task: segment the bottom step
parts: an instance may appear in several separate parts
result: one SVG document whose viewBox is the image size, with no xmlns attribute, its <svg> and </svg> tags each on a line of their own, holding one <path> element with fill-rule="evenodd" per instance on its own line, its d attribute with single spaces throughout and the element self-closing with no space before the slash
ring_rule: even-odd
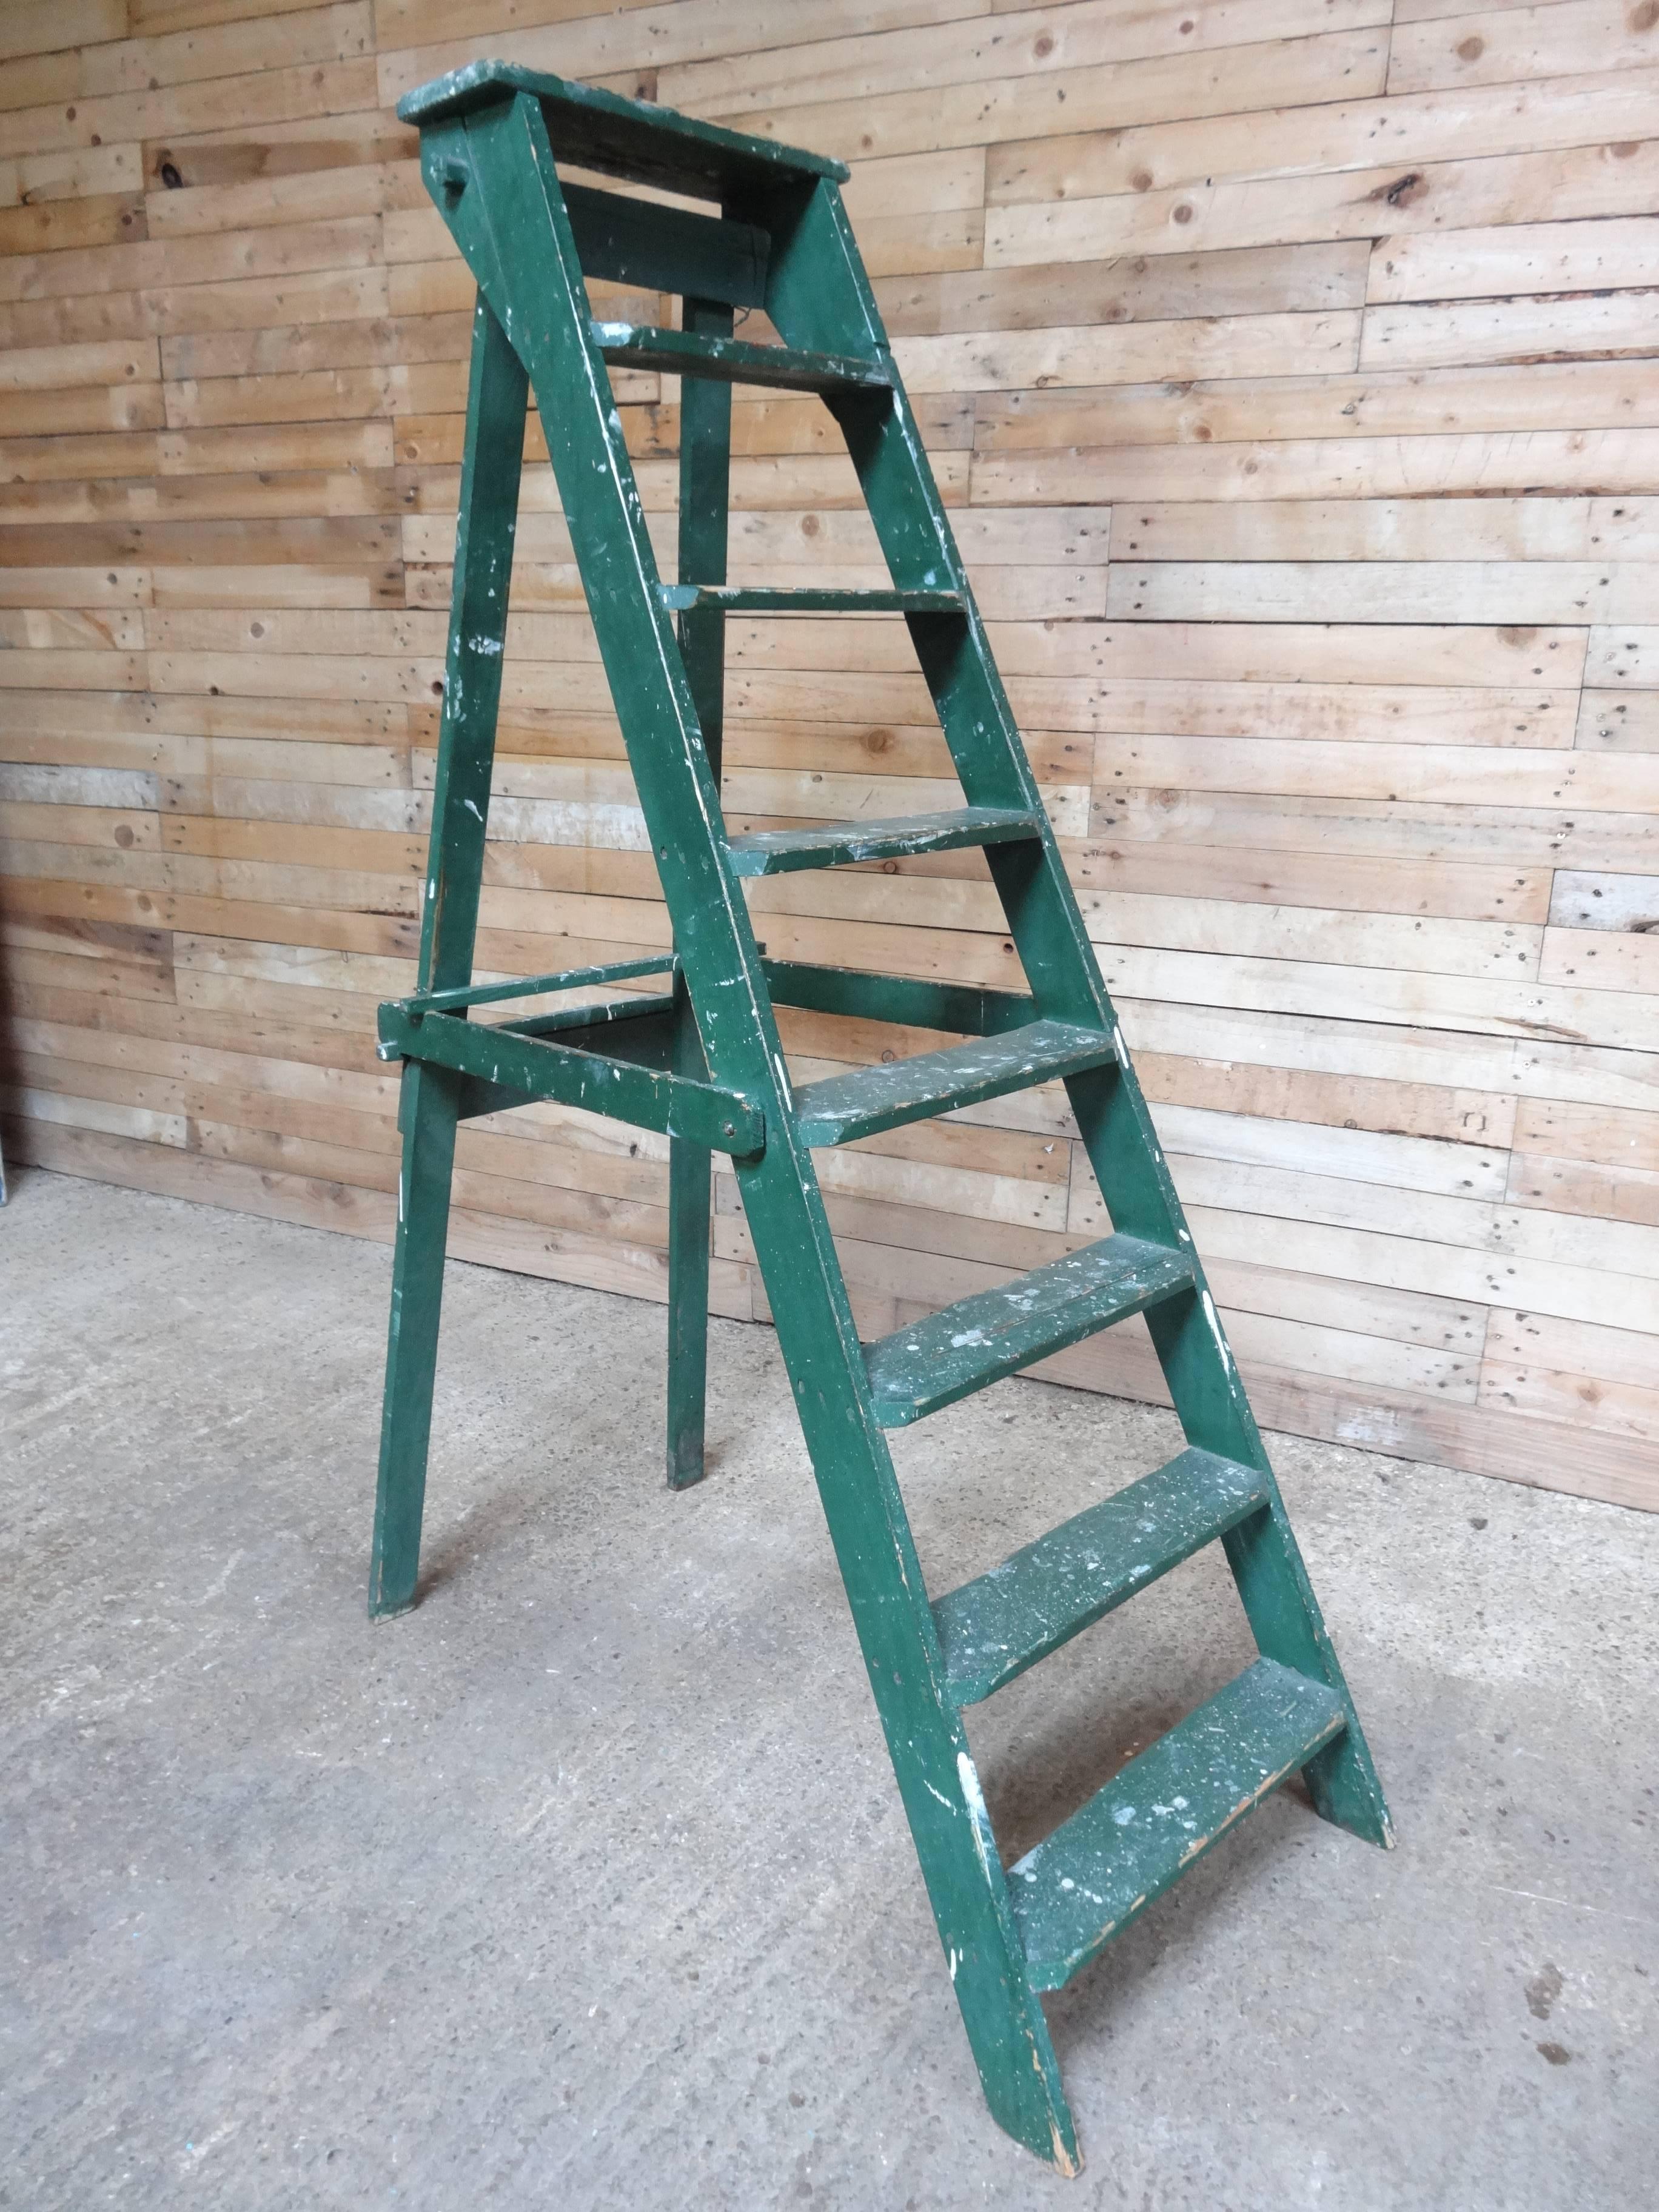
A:
<svg viewBox="0 0 1659 2212">
<path fill-rule="evenodd" d="M 1010 1900 L 1024 1941 L 1031 1985 L 1038 1990 L 1060 1989 L 1225 1832 L 1346 1726 L 1346 1708 L 1340 1692 L 1264 1658 L 1134 1759 L 1062 1826 L 1008 1870 Z"/>
</svg>

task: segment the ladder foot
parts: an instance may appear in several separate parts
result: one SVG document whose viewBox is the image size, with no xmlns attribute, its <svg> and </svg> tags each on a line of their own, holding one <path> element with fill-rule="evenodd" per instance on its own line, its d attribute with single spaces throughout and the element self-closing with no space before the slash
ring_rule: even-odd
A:
<svg viewBox="0 0 1659 2212">
<path fill-rule="evenodd" d="M 1356 1719 L 1351 1717 L 1347 1731 L 1318 1754 L 1303 1771 L 1319 1816 L 1383 1850 L 1393 1850 L 1396 1840 L 1391 1817 Z"/>
<path fill-rule="evenodd" d="M 672 1491 L 679 1491 L 693 1486 L 703 1480 L 708 1471 L 704 1454 L 701 1435 L 695 1438 L 671 1443 L 667 1462 L 667 1485 Z"/>
<path fill-rule="evenodd" d="M 1058 2064 L 1048 2043 L 1044 2022 L 1043 2048 L 1030 2052 L 1030 2062 L 1038 2076 L 1036 2096 L 1028 2081 L 1010 2081 L 981 2066 L 981 2082 L 991 2115 L 1007 2135 L 1065 2179 L 1080 2175 L 1084 2162 L 1068 2102 L 1060 2084 Z M 1032 1998 L 1033 2009 L 1042 2015 Z"/>
</svg>

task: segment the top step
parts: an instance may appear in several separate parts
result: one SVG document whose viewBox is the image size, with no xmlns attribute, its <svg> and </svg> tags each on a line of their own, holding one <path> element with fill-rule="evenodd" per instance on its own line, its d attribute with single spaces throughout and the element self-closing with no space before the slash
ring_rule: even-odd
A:
<svg viewBox="0 0 1659 2212">
<path fill-rule="evenodd" d="M 422 126 L 462 116 L 526 92 L 540 100 L 556 160 L 603 173 L 709 198 L 824 179 L 844 183 L 851 173 L 842 163 L 825 156 L 727 130 L 663 107 L 502 61 L 478 60 L 414 89 L 397 104 L 399 119 Z"/>
</svg>

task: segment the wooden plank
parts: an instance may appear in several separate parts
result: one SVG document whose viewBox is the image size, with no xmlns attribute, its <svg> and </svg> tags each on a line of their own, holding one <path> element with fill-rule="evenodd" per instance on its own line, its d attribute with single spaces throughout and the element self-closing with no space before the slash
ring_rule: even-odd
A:
<svg viewBox="0 0 1659 2212">
<path fill-rule="evenodd" d="M 586 0 L 19 0 L 0 31 L 0 909 L 26 1156 L 380 1236 L 389 1232 L 390 1093 L 370 1054 L 375 997 L 407 985 L 441 669 L 472 293 L 382 91 L 497 46 L 853 159 L 847 196 L 1006 677 L 1178 1174 L 1262 1414 L 1297 1428 L 1650 1504 L 1659 1059 L 1653 1048 L 1654 758 L 1659 755 L 1659 387 L 1651 373 L 1656 31 L 1595 0 L 1449 12 L 1449 0 L 1272 5 L 1135 9 L 1091 0 L 1042 18 L 980 0 L 849 0 L 786 21 L 759 0 L 683 0 L 597 12 Z M 657 953 L 666 928 L 617 726 L 532 417 L 480 955 L 493 976 Z M 1074 1250 L 1096 1206 L 1064 1097 L 1051 1085 L 819 1156 L 859 1316 L 878 1334 Z M 728 617 L 727 824 L 776 841 L 962 803 L 901 621 Z M 458 1249 L 661 1297 L 665 1147 L 551 1103 L 471 1124 L 461 1149 Z M 934 1008 L 1021 985 L 977 850 L 930 842 L 753 887 L 773 952 L 828 969 L 927 977 Z M 754 394 L 733 410 L 735 583 L 886 587 L 834 422 L 815 398 Z M 948 1048 L 951 1033 L 803 1006 L 782 1014 L 796 1083 Z M 679 395 L 655 375 L 617 371 L 620 414 L 665 575 L 671 576 Z M 1162 1386 L 1142 1328 L 1048 1362 L 1056 1378 L 1155 1398 Z M 757 1311 L 740 1215 L 716 1222 L 715 1302 Z M 666 320 L 653 292 L 597 286 L 596 314 Z"/>
<path fill-rule="evenodd" d="M 994 12 L 979 31 L 965 21 L 891 32 L 880 38 L 832 37 L 665 68 L 659 73 L 659 96 L 665 102 L 741 124 L 744 115 L 801 104 L 872 99 L 893 91 L 994 82 L 1006 78 L 1010 58 L 1007 27 Z M 1343 0 L 1336 6 L 1310 4 L 1310 0 L 1262 0 L 1245 20 L 1226 6 L 1198 4 L 1131 10 L 1085 4 L 1062 17 L 1024 56 L 1026 73 L 1071 72 L 1110 64 L 1387 21 L 1380 0 Z"/>
<path fill-rule="evenodd" d="M 587 3 L 578 9 L 564 0 L 538 0 L 538 20 L 558 23 L 556 53 L 561 69 L 568 77 L 590 78 L 638 70 L 642 48 L 658 70 L 750 42 L 789 43 L 779 32 L 798 27 L 803 38 L 816 27 L 810 17 L 783 26 L 763 0 L 742 0 L 737 7 L 714 0 L 692 0 L 689 6 L 657 4 L 644 22 L 629 22 L 628 8 L 596 16 Z M 547 59 L 546 34 L 517 28 L 522 12 L 497 0 L 462 0 L 459 7 L 437 7 L 432 0 L 395 0 L 398 12 L 382 27 L 381 97 L 386 102 L 475 57 L 475 37 L 489 33 L 490 56 L 537 68 Z M 983 0 L 847 0 L 840 15 L 848 33 L 872 33 L 988 11 Z"/>
<path fill-rule="evenodd" d="M 1432 164 L 1617 144 L 1621 160 L 1651 132 L 1654 71 L 1650 67 L 1405 97 L 1331 99 L 1287 86 L 1277 95 L 1200 120 L 1179 119 L 1175 110 L 1133 128 L 1091 127 L 1085 118 L 1066 130 L 987 149 L 988 205 L 1093 198 L 1241 179 L 1301 177 L 1307 181 L 1310 206 L 1323 203 L 1330 178 L 1346 172 L 1376 170 L 1379 142 L 1398 160 L 1395 181 Z M 1620 216 L 1645 211 L 1637 193 Z"/>
<path fill-rule="evenodd" d="M 1392 236 L 1373 250 L 1365 297 L 1375 303 L 1491 298 L 1499 294 L 1588 290 L 1650 283 L 1659 253 L 1659 219 L 1645 216 L 1581 222 L 1553 222 Z"/>
<path fill-rule="evenodd" d="M 1630 9 L 1602 0 L 1559 0 L 1559 4 L 1474 12 L 1454 18 L 1401 24 L 1392 45 L 1389 89 L 1406 93 L 1438 87 L 1502 83 L 1653 64 L 1659 57 L 1655 23 L 1643 7 Z"/>
<path fill-rule="evenodd" d="M 1386 237 L 1426 228 L 1469 229 L 1500 224 L 1624 216 L 1642 204 L 1659 161 L 1659 141 L 1632 144 L 1628 160 L 1609 164 L 1599 145 L 1470 160 L 1336 170 L 1315 177 L 1252 178 L 1117 192 L 1104 198 L 1006 205 L 987 211 L 987 265 L 1097 258 L 1103 254 L 1232 250 L 1323 240 Z"/>
<path fill-rule="evenodd" d="M 1618 292 L 1608 296 L 1583 294 L 1565 297 L 1472 301 L 1456 305 L 1378 307 L 1367 312 L 1360 357 L 1362 367 L 1420 369 L 1483 362 L 1504 362 L 1547 356 L 1553 359 L 1589 358 L 1637 351 L 1644 347 L 1650 326 L 1643 316 L 1644 294 Z"/>
<path fill-rule="evenodd" d="M 1374 372 L 1363 378 L 1316 377 L 1214 381 L 1174 392 L 1154 386 L 1023 392 L 976 400 L 977 446 L 982 453 L 1036 447 L 1157 446 L 1170 468 L 1200 463 L 1212 483 L 1224 472 L 1228 455 L 1189 449 L 1254 444 L 1257 471 L 1267 474 L 1279 441 L 1301 441 L 1344 472 L 1373 440 L 1400 439 L 1441 464 L 1434 489 L 1443 493 L 1513 483 L 1486 441 L 1473 441 L 1477 466 L 1492 476 L 1447 472 L 1455 433 L 1505 432 L 1546 466 L 1520 483 L 1590 489 L 1582 477 L 1561 476 L 1569 450 L 1564 434 L 1540 425 L 1571 424 L 1576 434 L 1631 425 L 1652 428 L 1659 410 L 1638 363 L 1543 363 L 1439 372 L 1432 381 L 1402 372 Z M 1154 499 L 1176 496 L 1184 476 L 1144 492 Z M 1592 451 L 1640 452 L 1597 437 Z M 1285 496 L 1272 474 L 1259 496 Z M 1218 498 L 1229 494 L 1198 489 L 1190 496 Z M 1306 495 L 1328 495 L 1329 477 Z"/>
<path fill-rule="evenodd" d="M 1223 368 L 1239 374 L 1292 374 L 1315 362 L 1339 374 L 1356 366 L 1358 343 L 1358 318 L 1349 312 L 1310 315 L 1246 315 L 1196 321 L 1152 322 L 1103 328 L 1053 329 L 962 337 L 900 337 L 894 347 L 906 384 L 921 392 L 1009 390 L 1039 384 L 1076 384 L 1201 377 Z"/>
<path fill-rule="evenodd" d="M 1589 562 L 1365 563 L 1331 562 L 1125 564 L 1113 572 L 1108 592 L 1108 611 L 1114 618 L 1148 620 L 1296 620 L 1423 622 L 1452 611 L 1461 618 L 1484 624 L 1506 614 L 1518 624 L 1638 621 L 1651 605 L 1648 564 Z"/>
<path fill-rule="evenodd" d="M 0 60 L 9 61 L 23 56 L 58 52 L 64 49 L 122 38 L 128 27 L 128 0 L 15 0 L 0 25 Z"/>
<path fill-rule="evenodd" d="M 1386 64 L 1386 39 L 1372 29 L 1224 47 L 1209 55 L 1162 55 L 1078 68 L 1058 85 L 1043 72 L 1005 76 L 998 81 L 744 112 L 744 129 L 843 149 L 848 158 L 891 155 L 1086 131 L 1117 131 L 1157 119 L 1223 117 L 1259 111 L 1275 100 L 1288 104 L 1328 100 L 1336 87 L 1358 96 L 1381 92 Z"/>
</svg>

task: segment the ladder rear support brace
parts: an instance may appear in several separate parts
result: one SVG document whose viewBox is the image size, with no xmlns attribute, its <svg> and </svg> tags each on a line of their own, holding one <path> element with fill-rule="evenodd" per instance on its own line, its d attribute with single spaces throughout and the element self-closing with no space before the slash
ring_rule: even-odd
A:
<svg viewBox="0 0 1659 2212">
<path fill-rule="evenodd" d="M 708 1321 L 712 1229 L 711 1161 L 709 1151 L 679 1139 L 671 1148 L 666 1478 L 672 1488 L 684 1488 L 703 1478 L 705 1465 Z M 729 383 L 685 380 L 681 399 L 678 568 L 679 583 L 721 586 L 726 578 L 732 399 Z M 719 605 L 695 605 L 677 614 L 678 640 L 711 775 L 718 786 L 722 751 L 725 664 L 725 612 Z M 690 295 L 684 299 L 683 328 L 698 337 L 730 338 L 735 320 L 728 301 Z M 683 975 L 677 973 L 678 1069 L 693 1077 L 706 1072 L 696 1016 Z M 756 232 L 758 267 L 764 269 L 766 234 Z"/>
</svg>

